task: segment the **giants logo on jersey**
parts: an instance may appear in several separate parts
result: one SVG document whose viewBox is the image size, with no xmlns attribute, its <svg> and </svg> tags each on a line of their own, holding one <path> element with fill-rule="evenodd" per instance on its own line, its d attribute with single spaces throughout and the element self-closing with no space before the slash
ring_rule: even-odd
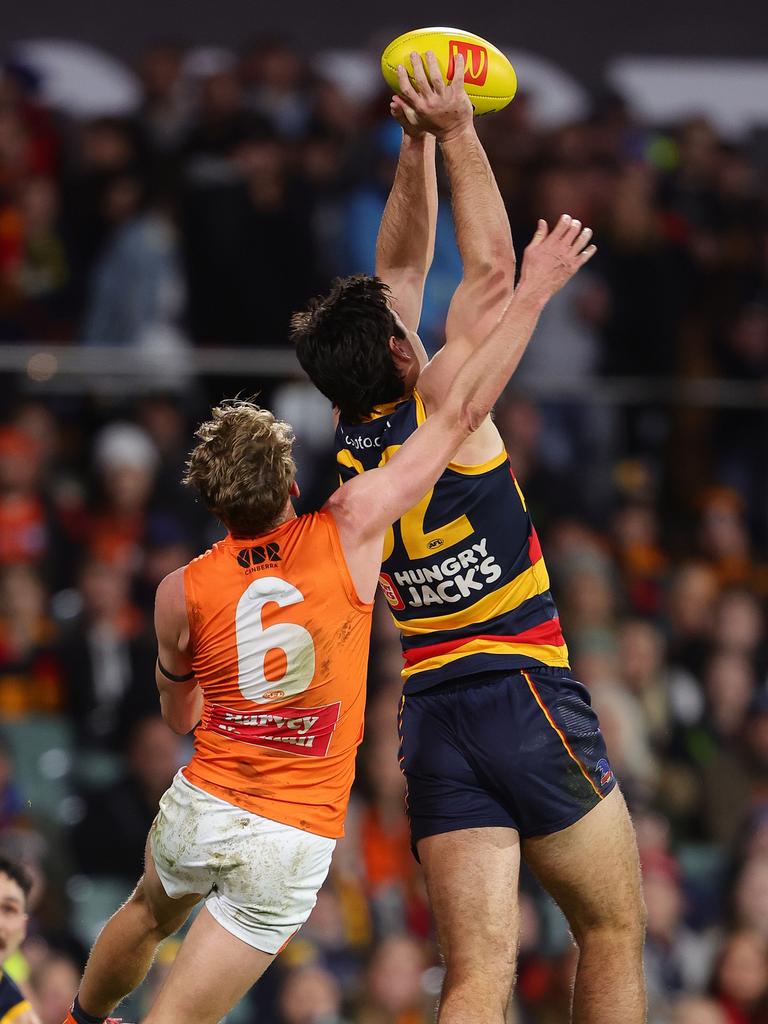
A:
<svg viewBox="0 0 768 1024">
<path fill-rule="evenodd" d="M 259 545 L 241 549 L 236 556 L 238 564 L 249 572 L 268 567 L 281 560 L 279 553 L 279 544 L 272 542 L 265 545 Z"/>
<path fill-rule="evenodd" d="M 454 76 L 456 59 L 459 54 L 464 55 L 465 65 L 465 84 L 481 87 L 485 84 L 488 72 L 488 54 L 486 48 L 478 44 L 457 40 L 449 40 L 449 61 L 447 73 L 447 81 L 452 81 Z"/>
</svg>

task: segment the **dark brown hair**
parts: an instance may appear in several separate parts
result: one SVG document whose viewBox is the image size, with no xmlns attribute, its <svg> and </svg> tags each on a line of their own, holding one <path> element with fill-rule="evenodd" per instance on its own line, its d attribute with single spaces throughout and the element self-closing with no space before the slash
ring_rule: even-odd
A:
<svg viewBox="0 0 768 1024">
<path fill-rule="evenodd" d="M 295 314 L 291 324 L 291 338 L 295 345 L 299 362 L 315 385 L 339 410 L 342 421 L 359 422 L 376 405 L 396 400 L 403 395 L 404 385 L 393 360 L 389 345 L 390 337 L 403 338 L 404 334 L 388 305 L 388 287 L 376 277 L 357 275 L 336 280 L 328 295 L 313 300 L 307 311 Z"/>
</svg>

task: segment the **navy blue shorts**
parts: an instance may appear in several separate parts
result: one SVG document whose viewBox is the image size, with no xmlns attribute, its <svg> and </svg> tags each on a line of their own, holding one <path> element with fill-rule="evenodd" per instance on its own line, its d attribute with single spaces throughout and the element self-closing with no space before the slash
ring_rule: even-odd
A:
<svg viewBox="0 0 768 1024">
<path fill-rule="evenodd" d="M 458 682 L 452 681 L 404 698 L 400 713 L 401 766 L 407 782 L 407 802 L 413 848 L 424 837 L 467 828 L 502 826 L 516 829 L 523 838 L 557 832 L 579 820 L 608 794 L 616 785 L 588 690 L 562 669 L 533 668 L 524 670 L 486 673 Z"/>
</svg>

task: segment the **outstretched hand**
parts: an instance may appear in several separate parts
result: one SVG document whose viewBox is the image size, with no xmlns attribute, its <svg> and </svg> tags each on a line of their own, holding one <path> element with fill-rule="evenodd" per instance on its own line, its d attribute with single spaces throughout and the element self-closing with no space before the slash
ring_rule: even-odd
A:
<svg viewBox="0 0 768 1024">
<path fill-rule="evenodd" d="M 472 121 L 473 107 L 464 87 L 465 63 L 463 55 L 457 54 L 453 81 L 446 85 L 436 56 L 433 51 L 427 51 L 425 67 L 420 54 L 413 52 L 411 56 L 415 86 L 411 82 L 404 64 L 397 67 L 397 74 L 401 93 L 392 97 L 390 112 L 408 134 L 415 135 L 430 131 L 441 143 L 461 133 Z"/>
<path fill-rule="evenodd" d="M 597 250 L 595 244 L 589 244 L 592 237 L 592 230 L 566 214 L 562 216 L 550 232 L 545 220 L 539 220 L 536 232 L 524 253 L 519 286 L 546 302 L 575 275 L 578 270 L 590 260 Z"/>
</svg>

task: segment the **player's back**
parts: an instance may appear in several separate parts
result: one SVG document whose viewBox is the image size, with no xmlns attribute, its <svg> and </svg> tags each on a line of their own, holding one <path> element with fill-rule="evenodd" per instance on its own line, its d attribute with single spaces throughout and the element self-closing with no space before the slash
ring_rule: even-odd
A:
<svg viewBox="0 0 768 1024">
<path fill-rule="evenodd" d="M 183 773 L 195 786 L 254 813 L 324 836 L 340 837 L 354 770 L 354 756 L 362 736 L 372 606 L 358 601 L 332 516 L 322 512 L 295 518 L 256 539 L 242 540 L 229 536 L 187 566 L 184 575 L 193 669 L 205 699 L 202 720 L 195 733 L 195 755 Z"/>
<path fill-rule="evenodd" d="M 499 455 L 482 465 L 468 466 L 451 462 L 431 492 L 395 524 L 385 540 L 380 583 L 401 634 L 405 659 L 405 692 L 416 692 L 458 677 L 499 669 L 506 670 L 537 666 L 568 667 L 568 656 L 538 539 L 524 499 L 500 442 Z M 340 422 L 336 434 L 337 459 L 342 481 L 386 462 L 427 416 L 418 391 L 398 402 L 374 409 L 365 423 L 350 425 Z"/>
</svg>

